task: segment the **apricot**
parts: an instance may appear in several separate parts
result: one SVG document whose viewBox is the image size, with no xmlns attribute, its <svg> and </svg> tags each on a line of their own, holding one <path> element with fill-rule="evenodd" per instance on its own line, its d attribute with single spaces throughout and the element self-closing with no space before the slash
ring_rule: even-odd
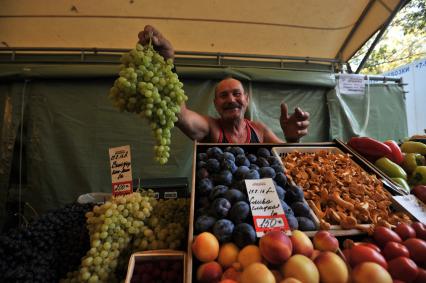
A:
<svg viewBox="0 0 426 283">
<path fill-rule="evenodd" d="M 320 278 L 319 272 L 313 261 L 309 258 L 303 255 L 294 255 L 287 260 L 282 266 L 281 270 L 284 278 L 292 277 L 301 281 L 305 283 L 319 283 L 319 276 Z"/>
<path fill-rule="evenodd" d="M 207 262 L 215 260 L 218 256 L 219 252 L 219 243 L 216 237 L 212 234 L 208 232 L 204 232 L 200 234 L 194 239 L 194 240 L 192 244 L 192 251 L 195 257 L 202 262 Z"/>
<path fill-rule="evenodd" d="M 276 283 L 275 278 L 271 271 L 265 265 L 261 263 L 256 262 L 251 264 L 246 268 L 244 269 L 241 275 L 240 280 L 241 283 Z"/>
<path fill-rule="evenodd" d="M 238 257 L 238 262 L 242 265 L 240 266 L 244 269 L 253 263 L 262 261 L 262 256 L 259 247 L 255 245 L 247 245 L 239 252 Z"/>
<path fill-rule="evenodd" d="M 218 260 L 217 260 L 222 266 L 224 268 L 230 267 L 235 261 L 236 263 L 238 259 L 239 249 L 234 243 L 226 243 L 221 246 L 219 251 Z"/>
<path fill-rule="evenodd" d="M 213 261 L 205 263 L 204 263 L 198 267 L 197 271 L 196 276 L 197 281 L 203 283 L 213 283 L 218 282 L 221 280 L 222 274 L 222 268 L 217 262 Z"/>
<path fill-rule="evenodd" d="M 269 263 L 274 264 L 281 264 L 287 260 L 292 254 L 293 247 L 292 242 L 286 234 L 281 231 L 270 231 L 265 234 L 259 241 L 259 247 L 262 255 Z"/>
<path fill-rule="evenodd" d="M 392 283 L 392 279 L 391 276 L 385 268 L 378 264 L 373 262 L 363 262 L 354 268 L 351 273 L 351 282 L 354 283 Z"/>
<path fill-rule="evenodd" d="M 293 247 L 293 254 L 301 254 L 310 257 L 312 256 L 314 248 L 312 242 L 307 235 L 303 232 L 299 230 L 293 230 L 292 232 L 292 236 L 290 237 Z"/>
<path fill-rule="evenodd" d="M 336 252 L 339 247 L 339 244 L 337 238 L 329 232 L 324 230 L 321 230 L 316 233 L 313 238 L 313 242 L 315 249 L 317 249 L 321 251 L 327 251 Z"/>
<path fill-rule="evenodd" d="M 349 274 L 347 266 L 341 257 L 334 253 L 330 252 L 323 252 L 315 258 L 314 262 L 319 272 L 321 282 L 326 283 L 347 283 L 349 276 Z"/>
</svg>

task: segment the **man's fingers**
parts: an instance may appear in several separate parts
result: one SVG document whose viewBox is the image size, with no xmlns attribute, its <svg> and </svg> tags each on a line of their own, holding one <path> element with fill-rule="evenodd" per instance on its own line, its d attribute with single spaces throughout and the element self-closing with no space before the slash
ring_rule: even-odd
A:
<svg viewBox="0 0 426 283">
<path fill-rule="evenodd" d="M 281 117 L 285 119 L 288 119 L 289 118 L 288 113 L 288 107 L 286 103 L 281 103 Z"/>
<path fill-rule="evenodd" d="M 309 124 L 309 121 L 300 121 L 302 122 L 297 122 L 297 126 L 300 128 L 304 129 L 308 128 Z"/>
</svg>

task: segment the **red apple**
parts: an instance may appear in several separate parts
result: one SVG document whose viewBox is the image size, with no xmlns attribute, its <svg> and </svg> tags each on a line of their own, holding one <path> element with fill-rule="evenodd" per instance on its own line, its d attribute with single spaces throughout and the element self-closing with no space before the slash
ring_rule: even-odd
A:
<svg viewBox="0 0 426 283">
<path fill-rule="evenodd" d="M 416 237 L 422 239 L 422 240 L 426 240 L 426 225 L 420 222 L 414 222 L 411 226 L 413 227 L 416 232 Z"/>
<path fill-rule="evenodd" d="M 420 239 L 414 238 L 410 238 L 403 242 L 403 244 L 408 250 L 410 254 L 410 258 L 420 266 L 424 266 L 422 265 L 426 263 L 426 241 L 424 241 Z"/>
<path fill-rule="evenodd" d="M 382 252 L 382 253 L 386 260 L 388 260 L 388 261 L 398 257 L 407 257 L 407 259 L 410 255 L 409 251 L 403 244 L 395 242 L 388 242 L 385 246 Z"/>
<path fill-rule="evenodd" d="M 406 223 L 401 223 L 396 226 L 395 231 L 400 237 L 403 240 L 405 240 L 409 238 L 415 238 L 416 236 L 416 232 L 413 227 Z"/>
<path fill-rule="evenodd" d="M 378 226 L 377 228 L 376 226 L 374 233 L 373 232 L 373 237 L 375 241 L 380 247 L 384 247 L 385 246 L 387 242 L 391 241 L 401 243 L 402 241 L 399 235 L 395 232 L 388 228 L 382 226 Z"/>
<path fill-rule="evenodd" d="M 388 262 L 388 266 L 389 266 L 388 270 L 391 275 L 393 279 L 397 279 L 406 282 L 413 282 L 417 276 L 418 272 L 418 268 L 414 261 L 406 257 L 398 257 Z"/>
<path fill-rule="evenodd" d="M 364 262 L 374 262 L 380 265 L 386 269 L 387 269 L 387 263 L 384 257 L 378 252 L 372 248 L 369 247 L 364 245 L 355 245 L 350 251 L 350 263 L 351 267 L 354 267 Z"/>
</svg>

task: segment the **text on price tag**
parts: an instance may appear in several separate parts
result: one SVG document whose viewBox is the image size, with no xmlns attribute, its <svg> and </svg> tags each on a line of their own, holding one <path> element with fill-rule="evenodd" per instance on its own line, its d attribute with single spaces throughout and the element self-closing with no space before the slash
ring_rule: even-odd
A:
<svg viewBox="0 0 426 283">
<path fill-rule="evenodd" d="M 110 164 L 111 168 L 112 189 L 112 193 L 114 196 L 119 195 L 128 194 L 132 193 L 132 178 L 131 161 L 130 146 L 130 145 L 112 148 L 109 149 Z"/>
<path fill-rule="evenodd" d="M 252 213 L 257 237 L 262 237 L 266 231 L 275 230 L 289 231 L 290 229 L 282 207 L 281 202 L 276 191 L 272 178 L 264 178 L 266 179 L 252 180 L 245 180 L 249 201 Z"/>
</svg>

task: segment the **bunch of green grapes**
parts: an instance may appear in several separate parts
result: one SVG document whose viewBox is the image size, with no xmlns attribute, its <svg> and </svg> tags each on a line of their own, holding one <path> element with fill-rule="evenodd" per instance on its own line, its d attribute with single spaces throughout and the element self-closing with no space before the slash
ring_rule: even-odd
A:
<svg viewBox="0 0 426 283">
<path fill-rule="evenodd" d="M 116 282 L 122 278 L 117 278 L 116 274 L 122 275 L 128 262 L 130 254 L 137 251 L 160 249 L 180 249 L 185 242 L 187 233 L 189 201 L 185 199 L 156 200 L 153 193 L 148 190 L 128 195 L 116 197 L 100 206 L 95 206 L 91 212 L 86 213 L 87 225 L 90 237 L 90 249 L 82 259 L 79 270 L 71 273 L 61 282 Z"/>
<path fill-rule="evenodd" d="M 163 165 L 167 162 L 170 156 L 171 130 L 178 119 L 177 115 L 180 111 L 180 106 L 187 98 L 182 87 L 184 86 L 179 80 L 177 74 L 172 71 L 174 67 L 172 59 L 165 60 L 161 55 L 154 50 L 151 44 L 144 47 L 138 43 L 135 49 L 123 55 L 121 59 L 122 64 L 119 75 L 109 93 L 109 97 L 113 101 L 113 105 L 121 111 L 125 111 L 137 113 L 148 120 L 156 140 L 156 144 L 154 148 L 156 161 Z"/>
</svg>

